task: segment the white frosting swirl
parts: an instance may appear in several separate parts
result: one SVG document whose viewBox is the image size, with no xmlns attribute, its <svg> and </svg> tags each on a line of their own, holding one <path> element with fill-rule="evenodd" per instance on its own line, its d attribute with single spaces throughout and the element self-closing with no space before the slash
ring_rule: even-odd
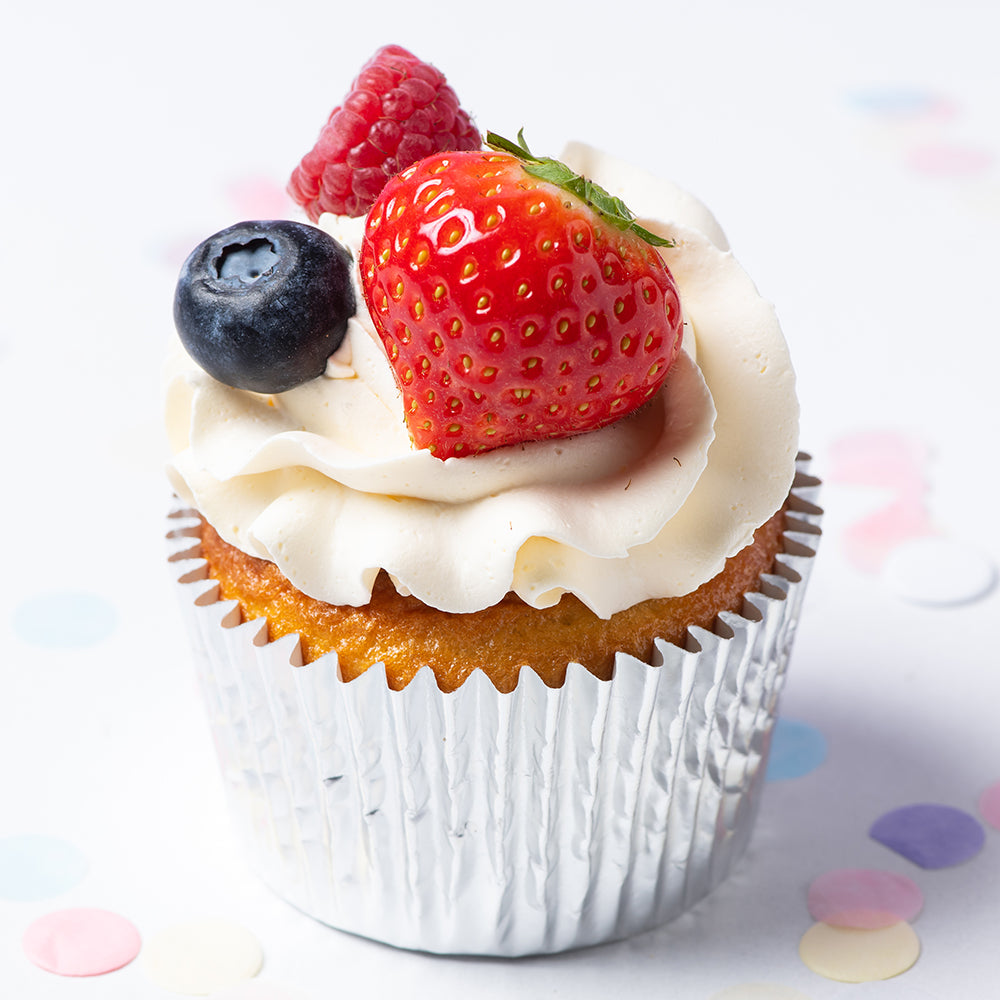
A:
<svg viewBox="0 0 1000 1000">
<path fill-rule="evenodd" d="M 359 314 L 323 377 L 278 396 L 263 396 L 223 386 L 196 367 L 177 343 L 168 374 L 166 407 L 173 484 L 180 495 L 199 509 L 224 539 L 253 555 L 273 561 L 301 591 L 334 604 L 365 604 L 379 569 L 387 570 L 398 589 L 444 611 L 469 612 L 494 604 L 511 590 L 534 607 L 550 606 L 569 591 L 604 618 L 643 599 L 684 594 L 713 576 L 783 502 L 791 483 L 797 446 L 797 411 L 792 368 L 775 315 L 726 248 L 725 236 L 705 207 L 682 191 L 585 146 L 573 145 L 563 156 L 570 164 L 628 202 L 646 226 L 677 243 L 662 253 L 678 285 L 686 320 L 684 346 L 661 392 L 642 410 L 604 429 L 564 440 L 531 443 L 443 462 L 412 446 L 403 421 L 402 399 L 359 293 Z M 363 222 L 324 216 L 319 223 L 357 253 Z"/>
</svg>

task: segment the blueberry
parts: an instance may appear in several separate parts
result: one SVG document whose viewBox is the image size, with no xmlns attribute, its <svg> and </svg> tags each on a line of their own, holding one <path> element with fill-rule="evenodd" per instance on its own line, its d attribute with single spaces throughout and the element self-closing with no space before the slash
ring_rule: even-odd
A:
<svg viewBox="0 0 1000 1000">
<path fill-rule="evenodd" d="M 181 269 L 174 300 L 174 321 L 181 340 L 191 357 L 211 376 L 229 386 L 267 394 L 283 392 L 321 375 L 328 358 L 343 341 L 349 317 L 356 312 L 349 251 L 318 228 L 288 220 L 241 222 L 206 239 L 191 254 Z"/>
</svg>

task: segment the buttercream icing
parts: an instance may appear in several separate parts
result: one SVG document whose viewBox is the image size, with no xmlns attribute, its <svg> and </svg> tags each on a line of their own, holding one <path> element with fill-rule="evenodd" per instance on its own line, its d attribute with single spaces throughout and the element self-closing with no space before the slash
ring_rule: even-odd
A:
<svg viewBox="0 0 1000 1000">
<path fill-rule="evenodd" d="M 698 200 L 667 182 L 579 143 L 563 152 L 566 163 L 626 200 L 646 228 L 675 242 L 661 252 L 677 283 L 685 317 L 685 342 L 662 390 L 641 410 L 608 427 L 573 438 L 524 444 L 443 462 L 413 446 L 406 431 L 399 393 L 361 295 L 344 343 L 328 363 L 326 375 L 275 397 L 225 387 L 200 370 L 176 342 L 168 370 L 166 408 L 173 485 L 232 545 L 274 562 L 294 585 L 311 596 L 336 604 L 366 604 L 379 569 L 387 571 L 398 589 L 444 611 L 469 612 L 494 604 L 511 590 L 533 607 L 551 606 L 570 591 L 603 618 L 645 599 L 686 594 L 717 573 L 785 499 L 794 473 L 799 424 L 793 370 L 776 315 L 734 258 L 718 222 Z M 318 223 L 357 256 L 364 222 L 326 215 Z"/>
</svg>

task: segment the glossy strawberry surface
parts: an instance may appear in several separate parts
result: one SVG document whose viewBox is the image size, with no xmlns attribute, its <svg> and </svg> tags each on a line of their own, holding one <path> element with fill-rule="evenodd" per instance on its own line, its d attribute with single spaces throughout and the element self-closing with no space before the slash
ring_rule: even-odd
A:
<svg viewBox="0 0 1000 1000">
<path fill-rule="evenodd" d="M 384 188 L 368 215 L 360 262 L 363 292 L 403 394 L 407 424 L 415 445 L 445 459 L 527 441 L 564 437 L 602 427 L 637 409 L 659 390 L 679 347 L 683 325 L 675 283 L 657 251 L 633 233 L 620 230 L 576 195 L 526 173 L 518 159 L 503 152 L 476 152 L 434 154 L 408 169 Z"/>
</svg>

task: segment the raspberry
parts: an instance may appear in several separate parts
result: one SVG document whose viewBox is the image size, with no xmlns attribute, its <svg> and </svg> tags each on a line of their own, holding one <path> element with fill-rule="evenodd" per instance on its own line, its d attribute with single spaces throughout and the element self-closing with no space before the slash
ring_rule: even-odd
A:
<svg viewBox="0 0 1000 1000">
<path fill-rule="evenodd" d="M 313 149 L 303 159 L 292 175 L 287 190 L 314 223 L 324 211 L 356 217 L 365 215 L 389 179 L 418 160 L 438 152 L 479 149 L 482 141 L 468 114 L 460 108 L 457 97 L 440 72 L 397 45 L 381 47 L 363 67 L 343 102 L 332 111 Z"/>
</svg>

